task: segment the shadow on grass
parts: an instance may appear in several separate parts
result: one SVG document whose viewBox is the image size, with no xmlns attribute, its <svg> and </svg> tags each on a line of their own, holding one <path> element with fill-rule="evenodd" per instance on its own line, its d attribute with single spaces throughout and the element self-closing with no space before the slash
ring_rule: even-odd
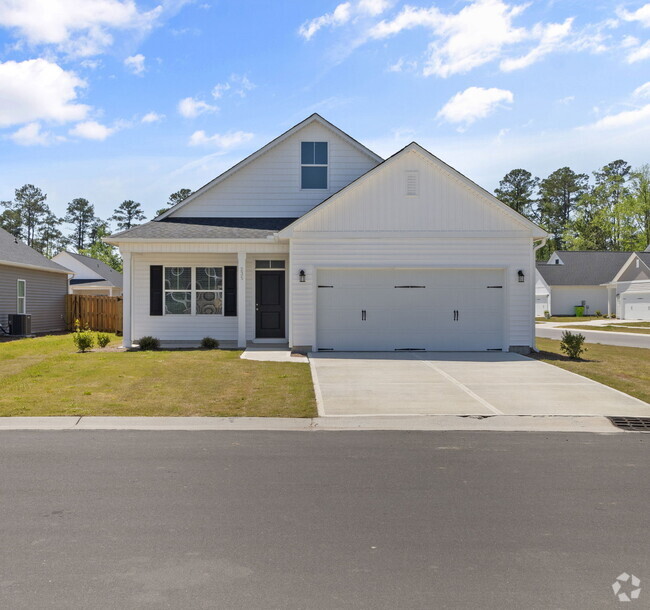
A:
<svg viewBox="0 0 650 610">
<path fill-rule="evenodd" d="M 563 354 L 558 354 L 558 353 L 541 350 L 540 349 L 539 353 L 531 353 L 530 357 L 540 360 L 547 360 L 563 362 L 581 363 L 596 362 L 600 362 L 597 360 L 593 360 L 582 358 L 571 358 Z"/>
</svg>

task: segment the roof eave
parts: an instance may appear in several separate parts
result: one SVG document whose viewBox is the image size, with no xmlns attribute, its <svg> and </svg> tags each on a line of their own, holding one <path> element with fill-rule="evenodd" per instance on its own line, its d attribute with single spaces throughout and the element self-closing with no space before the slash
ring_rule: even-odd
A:
<svg viewBox="0 0 650 610">
<path fill-rule="evenodd" d="M 55 273 L 59 273 L 69 275 L 73 275 L 75 274 L 71 271 L 63 268 L 59 269 L 43 266 L 34 265 L 22 263 L 13 262 L 13 261 L 0 260 L 0 265 L 10 266 L 35 270 Z"/>
</svg>

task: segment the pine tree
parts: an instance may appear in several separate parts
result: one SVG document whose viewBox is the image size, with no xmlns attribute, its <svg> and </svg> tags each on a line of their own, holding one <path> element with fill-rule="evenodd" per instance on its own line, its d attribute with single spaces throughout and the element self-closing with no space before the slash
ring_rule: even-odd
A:
<svg viewBox="0 0 650 610">
<path fill-rule="evenodd" d="M 134 226 L 137 226 L 137 222 L 146 219 L 141 207 L 141 204 L 132 200 L 125 200 L 115 211 L 111 219 L 116 222 L 119 231 L 130 229 Z"/>
</svg>

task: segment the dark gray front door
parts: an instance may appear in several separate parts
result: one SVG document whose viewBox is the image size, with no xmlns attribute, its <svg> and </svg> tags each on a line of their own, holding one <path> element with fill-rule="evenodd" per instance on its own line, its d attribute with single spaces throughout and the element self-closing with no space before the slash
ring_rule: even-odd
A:
<svg viewBox="0 0 650 610">
<path fill-rule="evenodd" d="M 285 338 L 285 270 L 276 271 L 256 271 L 256 338 Z"/>
</svg>

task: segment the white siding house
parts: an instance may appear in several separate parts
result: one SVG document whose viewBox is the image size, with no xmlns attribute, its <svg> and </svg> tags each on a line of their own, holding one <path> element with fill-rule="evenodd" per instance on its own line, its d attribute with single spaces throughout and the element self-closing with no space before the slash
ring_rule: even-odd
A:
<svg viewBox="0 0 650 610">
<path fill-rule="evenodd" d="M 617 317 L 627 320 L 635 320 L 650 321 L 650 247 L 646 252 L 638 252 L 632 253 L 613 281 L 608 287 L 611 294 L 616 294 L 616 307 Z"/>
<path fill-rule="evenodd" d="M 241 348 L 251 341 L 284 342 L 296 350 L 528 350 L 534 346 L 535 247 L 543 244 L 548 234 L 413 142 L 385 161 L 316 114 L 311 116 L 152 222 L 112 236 L 106 241 L 119 245 L 124 259 L 125 281 L 124 341 L 127 346 L 143 335 L 155 335 L 165 342 L 195 342 L 208 335 Z"/>
<path fill-rule="evenodd" d="M 80 254 L 63 251 L 55 255 L 52 260 L 72 271 L 73 275 L 69 282 L 69 294 L 78 294 L 90 296 L 122 296 L 122 274 L 110 267 L 102 261 Z"/>
</svg>

